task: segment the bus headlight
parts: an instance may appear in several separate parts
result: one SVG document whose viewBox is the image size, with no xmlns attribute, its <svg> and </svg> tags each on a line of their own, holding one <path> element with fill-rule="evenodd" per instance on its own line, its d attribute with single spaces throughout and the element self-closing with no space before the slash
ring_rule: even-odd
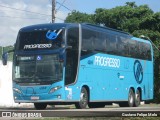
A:
<svg viewBox="0 0 160 120">
<path fill-rule="evenodd" d="M 52 88 L 49 93 L 52 93 L 62 88 L 61 86 L 57 86 L 53 88 Z"/>
<path fill-rule="evenodd" d="M 21 90 L 20 90 L 17 88 L 13 88 L 13 91 L 17 92 L 18 94 L 22 94 Z"/>
</svg>

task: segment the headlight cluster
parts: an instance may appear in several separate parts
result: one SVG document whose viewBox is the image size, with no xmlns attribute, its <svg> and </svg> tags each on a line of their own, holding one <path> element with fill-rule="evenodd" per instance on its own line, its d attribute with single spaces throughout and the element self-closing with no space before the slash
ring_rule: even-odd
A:
<svg viewBox="0 0 160 120">
<path fill-rule="evenodd" d="M 61 86 L 57 86 L 53 88 L 52 88 L 49 93 L 52 93 L 62 88 Z"/>
<path fill-rule="evenodd" d="M 13 88 L 13 91 L 18 92 L 16 93 L 22 94 L 21 90 L 20 90 L 17 88 Z"/>
</svg>

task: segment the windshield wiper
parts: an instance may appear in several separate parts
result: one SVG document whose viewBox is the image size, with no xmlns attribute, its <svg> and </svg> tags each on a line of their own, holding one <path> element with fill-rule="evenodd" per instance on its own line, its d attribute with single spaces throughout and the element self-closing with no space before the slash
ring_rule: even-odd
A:
<svg viewBox="0 0 160 120">
<path fill-rule="evenodd" d="M 14 82 L 19 83 L 20 81 L 16 79 L 13 79 Z"/>
</svg>

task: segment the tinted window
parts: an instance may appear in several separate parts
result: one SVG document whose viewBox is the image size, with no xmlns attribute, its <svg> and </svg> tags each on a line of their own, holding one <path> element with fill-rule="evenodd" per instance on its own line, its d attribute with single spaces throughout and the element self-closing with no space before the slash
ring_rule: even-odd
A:
<svg viewBox="0 0 160 120">
<path fill-rule="evenodd" d="M 130 40 L 129 43 L 129 53 L 131 57 L 136 57 L 136 51 L 135 53 L 136 45 L 136 41 Z"/>
<path fill-rule="evenodd" d="M 130 36 L 116 32 L 108 30 L 104 31 L 97 31 L 85 28 L 83 28 L 82 31 L 82 55 L 88 54 L 94 51 L 95 53 L 95 51 L 100 52 L 98 51 L 103 52 L 109 54 L 121 56 L 134 58 L 138 59 L 151 60 L 151 49 L 149 44 L 142 42 L 141 42 L 134 40 L 131 39 L 131 36 Z"/>
<path fill-rule="evenodd" d="M 129 56 L 127 57 L 131 56 L 129 54 L 129 45 L 128 47 L 129 43 L 128 44 L 129 41 L 130 40 L 124 37 L 120 36 L 119 35 L 117 43 L 118 49 L 118 54 L 124 56 Z"/>
<path fill-rule="evenodd" d="M 149 44 L 141 42 L 139 42 L 140 48 L 140 52 L 139 50 L 140 56 L 139 58 L 149 60 L 151 60 L 151 49 Z"/>
<path fill-rule="evenodd" d="M 151 46 L 148 44 L 146 44 L 146 53 L 147 51 L 146 55 L 146 59 L 151 60 L 152 60 L 151 55 Z"/>
<path fill-rule="evenodd" d="M 105 34 L 104 33 L 96 32 L 96 37 L 94 39 L 94 47 L 96 51 L 99 50 L 97 51 L 101 51 L 105 52 L 106 50 L 106 41 Z"/>
<path fill-rule="evenodd" d="M 95 46 L 94 45 L 95 43 L 94 42 L 96 38 L 96 33 L 95 32 L 88 29 L 82 29 L 82 50 L 86 51 L 90 50 L 88 51 L 93 51 Z"/>
<path fill-rule="evenodd" d="M 147 43 L 136 41 L 131 40 L 130 39 L 129 44 L 130 53 L 129 53 L 131 57 L 139 59 L 147 60 L 151 60 L 151 46 Z"/>
<path fill-rule="evenodd" d="M 62 44 L 64 44 L 63 39 L 63 29 L 60 29 L 56 30 L 44 30 L 42 31 L 38 30 L 27 32 L 19 32 L 18 39 L 17 37 L 16 49 L 21 50 L 25 50 L 42 49 L 52 49 L 61 47 Z"/>
<path fill-rule="evenodd" d="M 78 53 L 79 47 L 78 48 L 79 44 L 79 31 L 78 27 L 72 27 L 74 28 L 69 28 L 67 32 L 67 44 L 68 46 L 72 46 L 72 49 L 70 49 L 66 50 L 66 60 L 65 75 L 65 85 L 71 84 L 75 82 L 77 74 L 78 60 L 79 51 Z"/>
<path fill-rule="evenodd" d="M 107 38 L 106 41 L 107 39 L 106 45 L 107 43 L 106 49 L 108 54 L 117 54 L 117 39 L 115 35 L 111 34 L 107 34 Z"/>
<path fill-rule="evenodd" d="M 68 30 L 67 39 L 67 44 L 68 46 L 72 46 L 72 49 L 78 49 L 79 36 L 79 32 L 78 28 L 71 28 Z"/>
</svg>

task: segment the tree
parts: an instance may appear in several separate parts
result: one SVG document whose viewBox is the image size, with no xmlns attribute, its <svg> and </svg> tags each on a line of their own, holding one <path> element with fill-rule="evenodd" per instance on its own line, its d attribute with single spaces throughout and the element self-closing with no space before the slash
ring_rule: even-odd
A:
<svg viewBox="0 0 160 120">
<path fill-rule="evenodd" d="M 93 18 L 92 20 L 93 15 L 89 15 L 85 13 L 81 13 L 77 11 L 74 11 L 68 15 L 65 21 L 65 22 L 70 23 L 68 22 L 77 23 L 94 23 Z"/>
<path fill-rule="evenodd" d="M 126 2 L 126 6 L 129 6 L 133 8 L 137 7 L 136 3 L 134 2 Z"/>
</svg>

